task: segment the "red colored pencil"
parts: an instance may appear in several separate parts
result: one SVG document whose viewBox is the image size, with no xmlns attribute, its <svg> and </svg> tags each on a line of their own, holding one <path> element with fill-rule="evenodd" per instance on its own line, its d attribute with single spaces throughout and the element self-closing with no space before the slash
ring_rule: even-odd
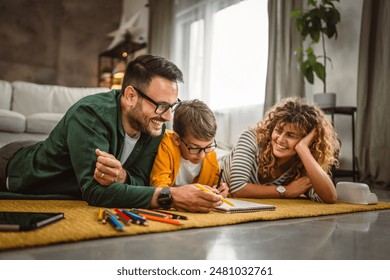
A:
<svg viewBox="0 0 390 280">
<path fill-rule="evenodd" d="M 130 225 L 132 220 L 119 209 L 117 208 L 114 209 L 121 221 L 125 224 L 129 226 Z"/>
</svg>

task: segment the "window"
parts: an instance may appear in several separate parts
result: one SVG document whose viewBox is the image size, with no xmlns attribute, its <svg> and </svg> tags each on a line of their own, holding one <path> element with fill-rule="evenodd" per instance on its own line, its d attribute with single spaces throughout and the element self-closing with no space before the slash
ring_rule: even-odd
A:
<svg viewBox="0 0 390 280">
<path fill-rule="evenodd" d="M 268 27 L 267 0 L 248 0 L 240 1 L 216 0 L 214 1 L 198 1 L 197 4 L 177 12 L 175 28 L 175 44 L 174 61 L 183 71 L 185 82 L 180 89 L 180 95 L 185 99 L 197 98 L 206 102 L 213 110 L 257 104 L 262 104 L 264 99 L 266 74 L 268 54 Z"/>
</svg>

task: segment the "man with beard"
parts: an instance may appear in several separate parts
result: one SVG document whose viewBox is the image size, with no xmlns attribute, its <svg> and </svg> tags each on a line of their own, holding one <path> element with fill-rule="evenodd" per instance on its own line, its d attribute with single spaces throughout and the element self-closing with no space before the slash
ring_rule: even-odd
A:
<svg viewBox="0 0 390 280">
<path fill-rule="evenodd" d="M 150 55 L 143 55 L 130 62 L 127 67 L 121 90 L 114 90 L 85 97 L 73 104 L 45 141 L 36 143 L 26 142 L 14 142 L 0 148 L 0 186 L 1 190 L 0 197 L 45 198 L 65 198 L 85 200 L 89 205 L 107 207 L 123 207 L 174 208 L 194 212 L 208 212 L 216 206 L 222 204 L 220 195 L 200 191 L 193 185 L 186 185 L 172 190 L 168 187 L 159 188 L 149 187 L 149 176 L 160 142 L 165 130 L 165 122 L 172 120 L 172 114 L 181 102 L 178 96 L 178 82 L 182 82 L 182 73 L 174 64 L 161 57 Z"/>
</svg>

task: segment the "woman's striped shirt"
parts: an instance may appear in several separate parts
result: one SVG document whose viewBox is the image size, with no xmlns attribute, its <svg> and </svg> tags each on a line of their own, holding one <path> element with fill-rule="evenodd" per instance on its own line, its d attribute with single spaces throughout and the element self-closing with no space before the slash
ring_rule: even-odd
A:
<svg viewBox="0 0 390 280">
<path fill-rule="evenodd" d="M 252 130 L 247 130 L 242 133 L 237 143 L 229 154 L 226 155 L 219 160 L 220 168 L 224 170 L 222 177 L 222 181 L 228 184 L 230 188 L 230 192 L 233 193 L 245 187 L 247 183 L 276 186 L 283 185 L 288 185 L 291 181 L 291 174 L 293 171 L 294 166 L 293 166 L 278 178 L 275 180 L 266 184 L 260 182 L 258 177 L 259 161 L 258 163 L 259 148 L 257 144 L 255 132 Z M 312 200 L 321 202 L 321 199 L 314 193 L 314 189 L 312 188 L 305 194 Z"/>
</svg>

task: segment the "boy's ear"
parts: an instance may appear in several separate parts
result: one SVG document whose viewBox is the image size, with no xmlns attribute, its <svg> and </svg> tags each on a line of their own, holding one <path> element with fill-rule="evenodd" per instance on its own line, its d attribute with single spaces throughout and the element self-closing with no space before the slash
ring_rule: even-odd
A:
<svg viewBox="0 0 390 280">
<path fill-rule="evenodd" d="M 178 147 L 180 144 L 180 137 L 175 131 L 172 136 L 174 142 Z"/>
</svg>

